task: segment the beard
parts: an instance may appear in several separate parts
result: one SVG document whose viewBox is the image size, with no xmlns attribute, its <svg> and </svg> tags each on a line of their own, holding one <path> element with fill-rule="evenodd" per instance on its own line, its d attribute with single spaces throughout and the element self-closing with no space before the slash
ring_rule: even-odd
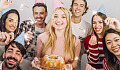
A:
<svg viewBox="0 0 120 70">
<path fill-rule="evenodd" d="M 7 57 L 6 59 L 6 56 L 4 60 L 6 68 L 11 69 L 12 69 L 18 66 L 21 60 L 20 58 L 19 62 L 17 59 L 11 57 Z M 8 63 L 7 60 L 8 60 L 11 59 L 15 60 L 16 63 L 14 64 Z"/>
</svg>

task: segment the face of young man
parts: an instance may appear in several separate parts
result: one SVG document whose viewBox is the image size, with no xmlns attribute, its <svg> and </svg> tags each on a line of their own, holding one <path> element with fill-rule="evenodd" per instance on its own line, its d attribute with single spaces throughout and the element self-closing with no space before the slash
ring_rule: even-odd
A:
<svg viewBox="0 0 120 70">
<path fill-rule="evenodd" d="M 35 20 L 35 22 L 36 20 L 38 24 L 41 25 L 43 24 L 47 15 L 47 12 L 45 12 L 45 8 L 44 7 L 40 7 L 36 6 L 35 8 L 34 6 L 33 12 L 33 16 Z"/>
<path fill-rule="evenodd" d="M 71 6 L 72 11 L 72 15 L 76 17 L 78 17 L 82 16 L 82 15 L 85 11 L 86 10 L 85 7 L 85 2 L 82 0 L 75 0 L 72 7 Z"/>
<path fill-rule="evenodd" d="M 3 55 L 4 61 L 4 65 L 5 63 L 6 68 L 11 69 L 12 69 L 18 66 L 20 62 L 22 62 L 24 58 L 23 56 L 22 58 L 22 55 L 20 51 L 14 43 L 10 45 L 6 51 L 6 53 L 5 51 Z"/>
</svg>

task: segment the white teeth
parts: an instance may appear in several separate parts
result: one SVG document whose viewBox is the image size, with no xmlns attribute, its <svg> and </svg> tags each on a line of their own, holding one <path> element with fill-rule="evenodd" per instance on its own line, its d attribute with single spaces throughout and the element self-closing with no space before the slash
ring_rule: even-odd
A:
<svg viewBox="0 0 120 70">
<path fill-rule="evenodd" d="M 13 60 L 9 60 L 11 62 L 15 62 Z"/>
<path fill-rule="evenodd" d="M 78 13 L 81 11 L 76 11 Z"/>
<path fill-rule="evenodd" d="M 112 51 L 118 51 L 120 49 L 115 49 Z"/>
<path fill-rule="evenodd" d="M 60 23 L 55 23 L 58 25 L 63 25 Z"/>
<path fill-rule="evenodd" d="M 9 27 L 13 29 L 15 28 L 13 27 Z"/>
<path fill-rule="evenodd" d="M 95 30 L 99 30 L 101 29 L 97 29 Z"/>
</svg>

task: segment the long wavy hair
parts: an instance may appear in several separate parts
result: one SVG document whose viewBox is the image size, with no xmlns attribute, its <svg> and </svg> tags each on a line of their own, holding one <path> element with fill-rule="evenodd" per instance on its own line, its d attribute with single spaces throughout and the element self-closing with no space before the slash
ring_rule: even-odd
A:
<svg viewBox="0 0 120 70">
<path fill-rule="evenodd" d="M 118 65 L 119 64 L 116 64 L 117 59 L 118 60 L 115 55 L 108 50 L 106 44 L 105 38 L 107 35 L 107 34 L 111 33 L 118 34 L 120 37 L 120 32 L 117 31 L 113 29 L 107 29 L 109 30 L 105 31 L 105 33 L 103 37 L 103 47 L 106 61 L 107 67 L 111 70 L 119 70 Z"/>
<path fill-rule="evenodd" d="M 53 12 L 51 17 L 49 21 L 49 34 L 50 32 L 48 39 L 44 45 L 43 51 L 42 52 L 42 56 L 44 56 L 46 51 L 49 50 L 47 49 L 51 47 L 52 49 L 51 53 L 53 53 L 53 51 L 55 47 L 55 43 L 57 39 L 57 37 L 55 33 L 55 29 L 52 24 L 54 23 L 51 22 L 53 17 L 54 17 L 55 13 L 57 10 L 61 10 L 65 13 L 67 22 L 67 25 L 65 29 L 64 35 L 65 39 L 64 45 L 65 49 L 64 47 L 65 57 L 69 56 L 67 57 L 71 57 L 68 59 L 71 61 L 73 60 L 70 60 L 75 58 L 75 43 L 76 39 L 74 35 L 73 37 L 71 25 L 71 18 L 70 13 L 68 9 L 64 7 L 60 7 L 56 8 Z"/>
<path fill-rule="evenodd" d="M 8 19 L 8 15 L 12 13 L 13 13 L 17 14 L 18 18 L 18 24 L 16 30 L 14 31 L 15 37 L 17 36 L 19 25 L 20 21 L 20 17 L 19 13 L 16 9 L 12 9 L 3 14 L 1 18 L 0 19 L 0 27 L 1 29 L 0 30 L 3 32 L 7 31 L 6 30 L 5 26 L 6 22 L 5 24 L 7 17 Z"/>
<path fill-rule="evenodd" d="M 109 28 L 104 21 L 107 17 L 106 15 L 100 12 L 98 12 L 92 16 L 92 21 L 91 19 L 92 27 L 92 33 L 96 35 L 98 39 L 98 35 L 96 33 L 93 28 L 93 18 L 96 16 L 102 17 L 101 18 L 103 22 L 103 33 L 102 31 L 103 35 L 108 28 Z"/>
</svg>

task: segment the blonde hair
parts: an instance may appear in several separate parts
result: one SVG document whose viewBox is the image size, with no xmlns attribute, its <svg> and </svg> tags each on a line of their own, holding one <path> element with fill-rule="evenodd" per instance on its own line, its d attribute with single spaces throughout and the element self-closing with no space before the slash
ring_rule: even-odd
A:
<svg viewBox="0 0 120 70">
<path fill-rule="evenodd" d="M 49 23 L 49 29 L 48 27 L 49 31 L 49 36 L 47 41 L 45 42 L 44 47 L 42 52 L 42 56 L 46 55 L 45 54 L 45 53 L 48 49 L 49 48 L 51 47 L 52 48 L 51 53 L 54 53 L 52 51 L 54 50 L 55 46 L 55 44 L 57 37 L 55 33 L 55 29 L 52 24 L 52 20 L 54 16 L 56 11 L 59 10 L 61 10 L 65 13 L 67 22 L 67 26 L 66 26 L 64 35 L 65 39 L 64 45 L 65 49 L 64 47 L 65 57 L 69 56 L 67 57 L 70 57 L 69 60 L 72 61 L 70 60 L 75 58 L 75 40 L 76 42 L 75 36 L 72 35 L 71 20 L 71 18 L 70 13 L 68 9 L 64 7 L 59 7 L 57 8 L 53 11 L 52 16 L 50 19 L 48 25 Z"/>
</svg>

